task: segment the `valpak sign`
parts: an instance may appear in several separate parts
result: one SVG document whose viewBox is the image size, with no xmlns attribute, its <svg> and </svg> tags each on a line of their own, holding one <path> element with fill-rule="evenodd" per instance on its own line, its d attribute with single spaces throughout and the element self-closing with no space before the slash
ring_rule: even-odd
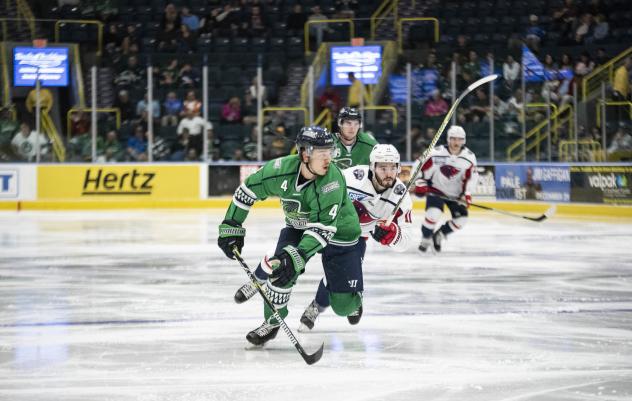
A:
<svg viewBox="0 0 632 401">
<path fill-rule="evenodd" d="M 578 202 L 610 203 L 615 204 L 632 204 L 632 166 L 578 166 L 576 167 L 571 167 L 571 201 Z"/>
<path fill-rule="evenodd" d="M 38 199 L 73 199 L 98 200 L 121 198 L 154 199 L 199 199 L 200 189 L 199 167 L 195 165 L 107 165 L 61 166 L 46 165 L 38 168 Z"/>
<path fill-rule="evenodd" d="M 42 86 L 49 86 L 64 87 L 68 86 L 68 72 L 69 68 L 68 57 L 68 48 L 44 48 L 22 47 L 14 47 L 13 57 L 14 86 L 35 86 L 36 79 L 39 79 Z"/>
</svg>

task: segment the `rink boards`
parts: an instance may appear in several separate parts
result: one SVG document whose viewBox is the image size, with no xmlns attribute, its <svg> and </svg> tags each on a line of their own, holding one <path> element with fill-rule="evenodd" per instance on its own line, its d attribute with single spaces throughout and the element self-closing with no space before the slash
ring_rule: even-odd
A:
<svg viewBox="0 0 632 401">
<path fill-rule="evenodd" d="M 0 165 L 0 210 L 69 210 L 114 209 L 190 208 L 226 208 L 230 201 L 230 196 L 239 183 L 260 166 L 256 163 L 146 163 L 122 164 L 12 164 Z M 479 165 L 479 183 L 473 196 L 477 203 L 509 211 L 542 213 L 552 203 L 558 204 L 558 214 L 605 216 L 632 218 L 632 164 L 625 164 L 495 163 Z M 278 207 L 278 199 L 270 199 L 257 203 L 256 207 Z M 423 209 L 426 202 L 422 199 L 414 199 L 414 209 Z M 401 178 L 407 180 L 410 175 L 410 165 L 404 165 Z"/>
</svg>

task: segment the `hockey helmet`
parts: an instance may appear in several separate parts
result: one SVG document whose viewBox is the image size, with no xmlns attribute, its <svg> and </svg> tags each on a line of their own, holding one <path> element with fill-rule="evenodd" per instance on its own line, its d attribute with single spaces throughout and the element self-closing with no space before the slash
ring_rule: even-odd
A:
<svg viewBox="0 0 632 401">
<path fill-rule="evenodd" d="M 319 148 L 327 148 L 333 151 L 335 147 L 335 143 L 332 134 L 325 128 L 313 125 L 315 126 L 308 126 L 301 128 L 296 138 L 296 146 L 299 154 L 302 149 L 306 150 L 308 157 L 312 154 L 313 150 Z"/>
<path fill-rule="evenodd" d="M 375 175 L 375 167 L 376 163 L 380 162 L 385 163 L 395 163 L 398 169 L 398 173 L 401 171 L 400 154 L 394 146 L 390 144 L 376 144 L 373 148 L 369 156 L 370 165 L 370 169 Z"/>
<path fill-rule="evenodd" d="M 362 116 L 357 109 L 350 107 L 343 107 L 339 113 L 338 116 L 338 125 L 341 126 L 344 120 L 357 120 L 361 126 L 362 122 Z"/>
<path fill-rule="evenodd" d="M 464 142 L 462 143 L 465 143 L 466 139 L 466 135 L 465 131 L 462 127 L 457 125 L 452 125 L 449 129 L 447 133 L 447 138 L 448 140 L 453 137 L 456 138 L 462 138 Z"/>
</svg>

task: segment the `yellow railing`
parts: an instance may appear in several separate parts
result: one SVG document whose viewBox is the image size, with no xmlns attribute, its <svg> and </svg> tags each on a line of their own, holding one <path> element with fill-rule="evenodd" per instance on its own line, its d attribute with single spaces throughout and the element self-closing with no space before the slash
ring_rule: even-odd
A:
<svg viewBox="0 0 632 401">
<path fill-rule="evenodd" d="M 68 110 L 66 118 L 67 128 L 67 138 L 70 139 L 71 134 L 72 114 L 79 112 L 90 112 L 93 110 L 88 107 L 75 107 Z M 96 108 L 97 113 L 114 113 L 116 120 L 116 128 L 119 129 L 121 125 L 121 113 L 119 108 Z"/>
<path fill-rule="evenodd" d="M 600 100 L 596 104 L 596 126 L 601 128 L 601 109 L 603 104 L 605 103 L 605 106 L 629 106 L 629 112 L 630 120 L 632 120 L 632 102 L 628 101 L 606 101 L 604 102 Z"/>
<path fill-rule="evenodd" d="M 310 25 L 322 24 L 345 23 L 349 23 L 349 32 L 350 36 L 349 40 L 355 36 L 355 25 L 352 19 L 328 19 L 326 20 L 313 20 L 307 21 L 304 25 L 304 44 L 305 54 L 308 55 L 311 53 L 310 48 L 310 38 L 309 31 Z"/>
<path fill-rule="evenodd" d="M 81 108 L 86 106 L 84 86 L 83 71 L 81 65 L 81 60 L 80 56 L 79 45 L 73 43 L 74 64 L 75 76 L 77 80 L 78 103 Z"/>
<path fill-rule="evenodd" d="M 398 0 L 384 0 L 378 8 L 372 15 L 370 19 L 370 24 L 371 40 L 375 40 L 377 29 L 385 19 L 387 19 L 388 14 L 392 12 L 394 15 L 394 20 L 397 21 L 397 12 Z"/>
<path fill-rule="evenodd" d="M 582 82 L 582 100 L 585 101 L 587 97 L 599 89 L 603 81 L 613 82 L 614 70 L 626 61 L 624 59 L 632 54 L 632 46 L 615 57 L 605 64 L 598 67 L 584 78 Z"/>
<path fill-rule="evenodd" d="M 2 61 L 3 90 L 3 105 L 7 106 L 11 103 L 9 78 L 8 65 L 6 50 L 6 46 L 3 41 L 0 47 L 1 54 L 0 57 Z"/>
<path fill-rule="evenodd" d="M 540 160 L 540 145 L 548 136 L 546 129 L 548 125 L 548 120 L 544 119 L 533 127 L 525 136 L 527 141 L 525 146 L 525 138 L 520 138 L 507 148 L 507 161 L 513 162 L 523 160 L 525 154 L 535 149 L 536 153 L 536 160 Z M 569 128 L 569 133 L 573 131 L 573 110 L 571 105 L 566 105 L 555 112 L 551 117 L 555 127 L 553 133 L 552 142 L 557 142 L 559 138 L 558 129 L 568 122 Z"/>
<path fill-rule="evenodd" d="M 398 114 L 397 110 L 394 106 L 386 105 L 370 105 L 364 107 L 364 110 L 387 110 L 392 112 L 393 123 L 393 127 L 397 129 L 398 121 Z"/>
<path fill-rule="evenodd" d="M 428 21 L 433 22 L 434 28 L 434 39 L 435 43 L 439 41 L 440 36 L 439 35 L 439 22 L 437 18 L 431 17 L 410 17 L 406 18 L 402 18 L 397 21 L 397 29 L 398 47 L 400 54 L 403 50 L 403 35 L 402 31 L 403 27 L 403 23 L 408 22 L 423 22 Z"/>
<path fill-rule="evenodd" d="M 266 107 L 261 110 L 262 119 L 265 114 L 269 112 L 284 111 L 299 111 L 303 112 L 304 118 L 304 125 L 308 125 L 308 118 L 309 120 L 308 112 L 307 108 L 303 107 Z"/>
<path fill-rule="evenodd" d="M 319 115 L 315 119 L 313 123 L 313 125 L 317 125 L 322 126 L 326 128 L 331 131 L 333 123 L 333 114 L 331 110 L 327 108 L 324 108 Z"/>
<path fill-rule="evenodd" d="M 328 46 L 324 43 L 322 43 L 319 48 L 317 53 L 311 65 L 312 65 L 314 72 L 314 80 L 316 81 L 322 72 L 327 62 Z M 306 75 L 301 86 L 301 105 L 306 108 L 308 103 L 309 87 L 309 74 Z M 317 85 L 315 81 L 313 85 Z M 309 100 L 313 102 L 313 99 Z"/>
<path fill-rule="evenodd" d="M 16 6 L 18 13 L 18 18 L 22 17 L 28 25 L 30 33 L 31 39 L 35 39 L 35 19 L 33 14 L 28 3 L 24 0 L 16 0 Z"/>
<path fill-rule="evenodd" d="M 64 144 L 56 128 L 54 123 L 48 113 L 42 113 L 41 118 L 42 129 L 48 136 L 51 141 L 54 153 L 58 161 L 62 162 L 65 161 L 66 151 Z"/>
<path fill-rule="evenodd" d="M 93 20 L 59 20 L 55 22 L 54 32 L 55 42 L 60 42 L 60 32 L 59 34 L 60 27 L 64 24 L 79 24 L 88 25 L 92 24 L 97 26 L 97 56 L 102 56 L 103 36 L 103 24 L 101 21 Z"/>
<path fill-rule="evenodd" d="M 550 116 L 552 127 L 552 132 L 555 138 L 557 138 L 558 132 L 557 133 L 558 127 L 558 106 L 553 103 L 548 104 L 546 103 L 528 103 L 526 108 L 546 108 L 550 107 L 552 110 L 552 114 L 551 112 Z"/>
<path fill-rule="evenodd" d="M 605 155 L 600 143 L 594 140 L 588 139 L 583 140 L 568 140 L 560 141 L 559 148 L 559 161 L 566 162 L 574 161 L 579 162 L 590 162 L 605 161 Z M 575 160 L 575 155 L 578 155 L 578 160 Z"/>
</svg>

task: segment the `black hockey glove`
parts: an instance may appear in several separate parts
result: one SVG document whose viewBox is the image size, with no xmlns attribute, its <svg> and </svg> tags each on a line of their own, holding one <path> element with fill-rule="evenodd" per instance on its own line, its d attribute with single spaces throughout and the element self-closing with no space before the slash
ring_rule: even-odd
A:
<svg viewBox="0 0 632 401">
<path fill-rule="evenodd" d="M 305 271 L 306 256 L 303 251 L 290 245 L 288 245 L 278 254 L 269 259 L 269 263 L 272 267 L 273 271 L 270 277 L 270 281 L 277 287 L 286 287 L 289 283 L 293 283 L 299 275 Z"/>
<path fill-rule="evenodd" d="M 233 249 L 235 246 L 240 254 L 244 244 L 244 239 L 246 231 L 241 225 L 241 224 L 234 220 L 224 220 L 219 226 L 218 245 L 229 259 L 234 259 Z"/>
</svg>

